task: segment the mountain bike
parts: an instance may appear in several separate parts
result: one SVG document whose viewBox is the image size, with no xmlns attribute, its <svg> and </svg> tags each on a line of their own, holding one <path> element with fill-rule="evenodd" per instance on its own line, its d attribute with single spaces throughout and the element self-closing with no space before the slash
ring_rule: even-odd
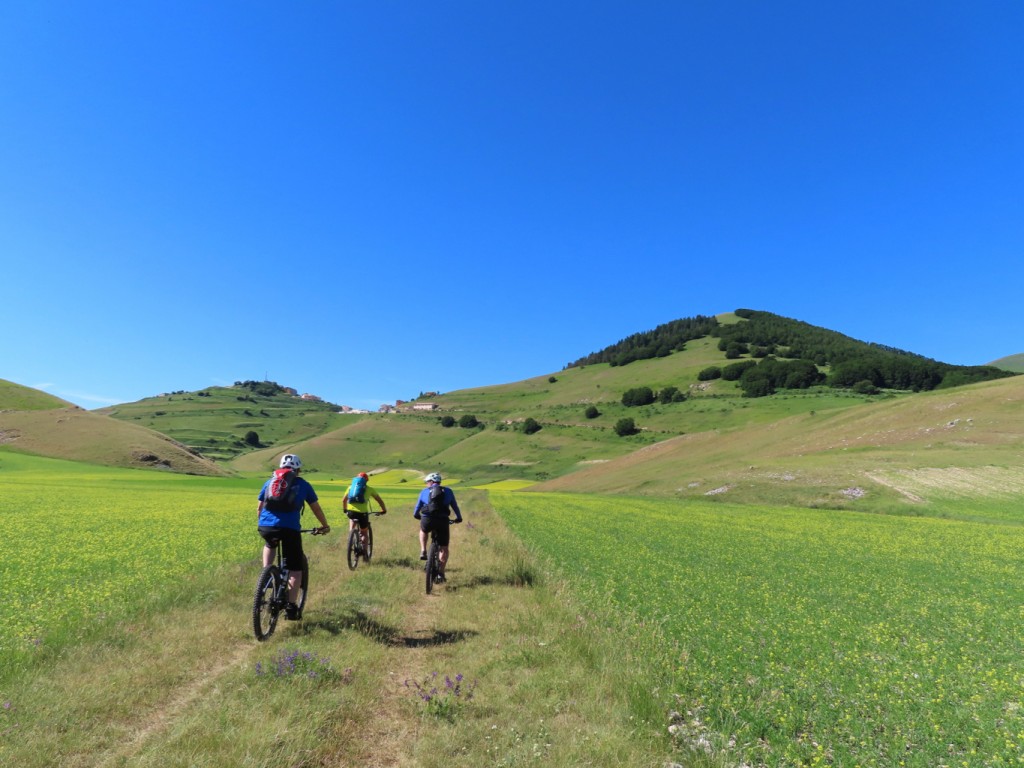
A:
<svg viewBox="0 0 1024 768">
<path fill-rule="evenodd" d="M 288 603 L 289 589 L 288 582 L 290 570 L 282 567 L 282 540 L 276 539 L 276 562 L 263 568 L 258 579 L 253 602 L 252 613 L 254 634 L 258 641 L 265 641 L 274 633 L 279 615 L 285 611 Z M 305 554 L 299 596 L 296 603 L 300 616 L 305 603 L 308 591 L 309 575 L 309 564 Z M 302 529 L 300 533 L 318 534 L 319 529 Z"/>
<path fill-rule="evenodd" d="M 363 546 L 360 535 L 360 529 L 357 523 L 351 528 L 347 548 L 347 559 L 349 570 L 355 570 L 358 565 L 360 556 L 368 565 L 371 559 L 373 548 L 373 535 L 372 526 L 368 519 L 367 532 L 367 541 L 365 547 Z M 383 514 L 382 512 L 371 512 L 368 516 L 379 516 Z"/>
<path fill-rule="evenodd" d="M 430 543 L 428 548 L 427 557 L 425 568 L 425 584 L 426 594 L 431 594 L 434 583 L 441 583 L 442 576 L 440 566 L 440 546 L 437 541 L 436 528 L 432 528 L 430 535 Z M 449 518 L 449 525 L 457 524 L 460 521 Z"/>
</svg>

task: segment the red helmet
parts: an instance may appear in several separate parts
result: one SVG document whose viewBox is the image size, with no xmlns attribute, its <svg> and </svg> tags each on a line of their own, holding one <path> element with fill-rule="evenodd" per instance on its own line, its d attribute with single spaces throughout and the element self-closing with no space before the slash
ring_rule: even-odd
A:
<svg viewBox="0 0 1024 768">
<path fill-rule="evenodd" d="M 368 476 L 366 472 L 361 472 L 357 475 L 360 477 L 366 479 L 368 479 Z"/>
</svg>

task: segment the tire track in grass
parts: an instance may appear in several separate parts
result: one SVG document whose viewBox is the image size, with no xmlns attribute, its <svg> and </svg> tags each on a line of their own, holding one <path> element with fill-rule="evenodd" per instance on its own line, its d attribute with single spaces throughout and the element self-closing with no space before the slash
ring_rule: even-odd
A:
<svg viewBox="0 0 1024 768">
<path fill-rule="evenodd" d="M 126 724 L 127 735 L 96 764 L 101 768 L 118 764 L 142 753 L 153 739 L 159 738 L 174 728 L 180 718 L 185 717 L 192 704 L 204 697 L 220 683 L 224 676 L 243 665 L 265 645 L 255 641 L 251 634 L 251 625 L 245 641 L 239 645 L 236 634 L 238 625 L 228 624 L 216 633 L 212 647 L 225 649 L 225 653 L 213 658 L 211 664 L 190 670 L 191 677 L 179 686 L 180 693 L 159 706 L 148 708 L 139 712 L 136 722 Z M 311 572 L 323 574 L 329 579 L 321 586 L 325 593 L 338 590 L 345 573 L 340 567 L 319 567 Z M 172 621 L 171 625 L 177 627 L 185 626 L 181 621 Z M 315 584 L 311 584 L 311 592 L 318 588 Z M 210 660 L 210 656 L 206 654 L 205 659 Z"/>
<path fill-rule="evenodd" d="M 127 760 L 136 755 L 143 749 L 149 740 L 167 732 L 188 709 L 192 704 L 217 685 L 223 676 L 230 671 L 242 665 L 251 655 L 255 649 L 255 644 L 241 647 L 225 659 L 220 659 L 213 667 L 197 671 L 198 675 L 187 684 L 179 695 L 172 699 L 164 705 L 146 712 L 132 733 L 97 765 L 102 768 L 116 764 L 122 760 Z"/>
</svg>

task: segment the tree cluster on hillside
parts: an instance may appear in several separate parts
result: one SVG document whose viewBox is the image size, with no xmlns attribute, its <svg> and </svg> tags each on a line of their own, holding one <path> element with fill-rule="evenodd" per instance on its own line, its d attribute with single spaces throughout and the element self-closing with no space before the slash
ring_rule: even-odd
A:
<svg viewBox="0 0 1024 768">
<path fill-rule="evenodd" d="M 622 404 L 628 407 L 648 405 L 656 401 L 662 404 L 686 401 L 687 395 L 674 386 L 670 385 L 657 392 L 648 386 L 643 386 L 632 388 L 623 393 L 621 400 Z"/>
<path fill-rule="evenodd" d="M 279 394 L 287 394 L 286 388 L 273 381 L 256 381 L 248 380 L 246 381 L 235 381 L 234 386 L 238 388 L 246 389 L 258 395 L 270 397 Z"/>
<path fill-rule="evenodd" d="M 652 330 L 634 334 L 600 351 L 593 353 L 568 364 L 566 368 L 577 367 L 598 363 L 608 363 L 614 366 L 625 365 L 636 360 L 665 357 L 673 352 L 682 350 L 687 341 L 704 337 L 710 334 L 718 325 L 716 317 L 697 316 L 675 320 L 661 325 Z"/>
<path fill-rule="evenodd" d="M 875 387 L 919 391 L 936 389 L 1001 378 L 1015 374 L 989 366 L 960 366 L 943 363 L 895 348 L 856 340 L 839 333 L 762 311 L 738 309 L 735 314 L 747 321 L 730 325 L 719 325 L 714 333 L 720 338 L 719 348 L 728 354 L 773 354 L 800 362 L 801 366 L 780 367 L 780 362 L 769 356 L 756 368 L 772 363 L 758 374 L 752 369 L 744 370 L 739 377 L 746 396 L 760 396 L 754 392 L 768 394 L 776 388 L 800 388 L 809 386 L 808 380 L 820 377 L 811 372 L 809 365 L 832 367 L 826 383 L 834 388 L 849 388 L 861 382 L 868 382 Z M 722 369 L 722 377 L 726 378 L 726 367 Z"/>
</svg>

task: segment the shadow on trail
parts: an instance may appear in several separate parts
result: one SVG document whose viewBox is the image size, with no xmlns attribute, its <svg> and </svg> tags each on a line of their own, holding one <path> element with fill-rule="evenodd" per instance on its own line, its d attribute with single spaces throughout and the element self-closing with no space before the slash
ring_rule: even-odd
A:
<svg viewBox="0 0 1024 768">
<path fill-rule="evenodd" d="M 361 610 L 349 610 L 339 614 L 328 614 L 317 619 L 304 621 L 303 631 L 308 634 L 318 631 L 324 631 L 332 635 L 338 635 L 346 631 L 355 631 L 364 636 L 384 644 L 393 644 L 392 638 L 399 633 L 399 629 L 379 621 Z"/>
<path fill-rule="evenodd" d="M 443 631 L 435 630 L 430 633 L 407 635 L 396 639 L 393 645 L 409 648 L 421 648 L 439 646 L 461 642 L 478 634 L 474 631 Z"/>
<path fill-rule="evenodd" d="M 460 642 L 476 635 L 476 631 L 443 631 L 439 630 L 404 632 L 399 628 L 382 622 L 360 610 L 350 610 L 338 615 L 329 615 L 313 620 L 305 620 L 302 627 L 303 634 L 311 634 L 318 631 L 324 631 L 332 635 L 339 635 L 346 631 L 355 631 L 367 638 L 386 646 L 414 648 L 438 646 Z"/>
<path fill-rule="evenodd" d="M 448 591 L 455 592 L 464 589 L 471 589 L 481 587 L 494 586 L 519 588 L 532 587 L 534 582 L 525 580 L 517 574 L 507 574 L 498 576 L 488 575 L 481 575 L 475 576 L 464 582 L 449 582 L 446 586 Z"/>
</svg>

